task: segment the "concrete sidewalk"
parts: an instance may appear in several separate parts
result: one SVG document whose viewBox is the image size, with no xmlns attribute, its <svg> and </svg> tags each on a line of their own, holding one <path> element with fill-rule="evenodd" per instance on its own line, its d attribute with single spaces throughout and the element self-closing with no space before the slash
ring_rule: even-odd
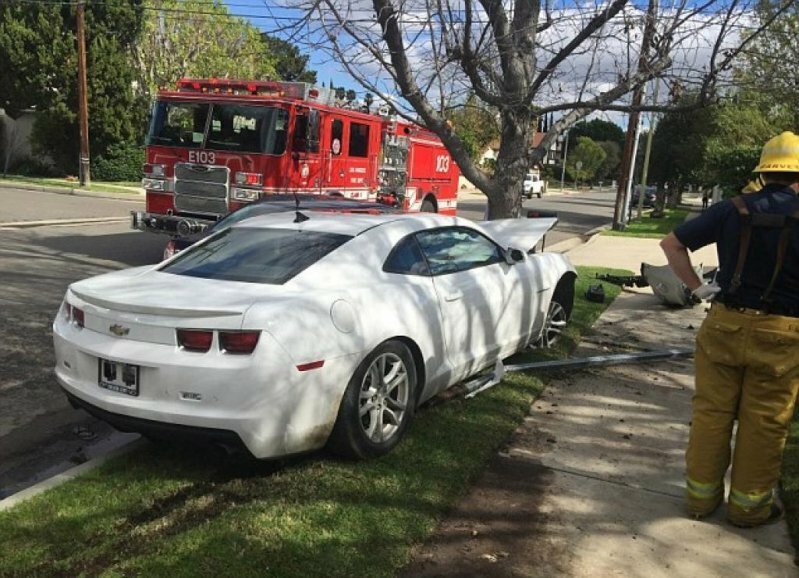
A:
<svg viewBox="0 0 799 578">
<path fill-rule="evenodd" d="M 550 375 L 551 381 L 505 449 L 496 456 L 485 475 L 444 522 L 402 576 L 653 577 L 783 577 L 798 575 L 785 522 L 752 530 L 737 529 L 725 522 L 723 507 L 706 521 L 691 521 L 683 511 L 684 457 L 691 416 L 693 384 L 693 359 L 594 368 Z M 690 309 L 667 309 L 646 289 L 624 290 L 585 337 L 574 357 L 691 346 L 707 310 L 704 304 Z M 568 253 L 575 263 L 638 270 L 642 261 L 654 264 L 666 263 L 656 240 L 599 236 Z M 694 257 L 695 264 L 716 265 L 712 249 Z"/>
</svg>

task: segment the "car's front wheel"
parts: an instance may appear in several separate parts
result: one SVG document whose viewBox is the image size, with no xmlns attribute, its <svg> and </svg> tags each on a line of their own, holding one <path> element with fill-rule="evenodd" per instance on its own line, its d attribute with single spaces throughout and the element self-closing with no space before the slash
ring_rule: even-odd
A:
<svg viewBox="0 0 799 578">
<path fill-rule="evenodd" d="M 359 366 L 351 378 L 341 404 L 336 422 L 328 444 L 331 450 L 344 457 L 360 459 L 378 457 L 391 451 L 402 439 L 414 415 L 417 379 L 415 362 L 408 346 L 398 341 L 387 341 L 370 353 Z"/>
<path fill-rule="evenodd" d="M 542 332 L 535 346 L 542 348 L 550 348 L 555 346 L 562 338 L 565 329 L 571 316 L 574 300 L 574 279 L 565 278 L 559 283 L 554 292 L 548 308 Z"/>
</svg>

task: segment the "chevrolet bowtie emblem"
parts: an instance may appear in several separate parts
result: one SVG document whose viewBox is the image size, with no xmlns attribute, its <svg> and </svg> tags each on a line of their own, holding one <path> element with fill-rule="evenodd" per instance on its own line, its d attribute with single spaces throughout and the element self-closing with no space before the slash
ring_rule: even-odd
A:
<svg viewBox="0 0 799 578">
<path fill-rule="evenodd" d="M 114 334 L 121 337 L 126 335 L 129 333 L 130 329 L 117 324 L 109 326 L 109 331 Z"/>
</svg>

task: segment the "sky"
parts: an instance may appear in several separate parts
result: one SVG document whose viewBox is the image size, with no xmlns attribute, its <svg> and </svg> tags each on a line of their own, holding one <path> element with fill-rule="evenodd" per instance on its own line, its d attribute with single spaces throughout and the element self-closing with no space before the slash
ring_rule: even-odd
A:
<svg viewBox="0 0 799 578">
<path fill-rule="evenodd" d="M 581 90 L 588 86 L 590 94 L 595 94 L 612 86 L 624 64 L 624 53 L 630 59 L 629 45 L 634 47 L 631 61 L 636 62 L 637 38 L 633 38 L 632 43 L 620 42 L 624 35 L 619 34 L 619 38 L 604 45 L 596 59 L 588 52 L 571 57 L 558 81 L 542 88 L 537 104 L 545 105 L 561 101 L 571 102 L 576 96 L 576 90 Z M 288 24 L 293 11 L 276 7 L 273 3 L 266 0 L 222 0 L 233 14 L 244 17 L 260 30 L 271 33 L 275 27 Z M 701 63 L 707 59 L 714 34 L 714 30 L 701 30 L 703 19 L 699 19 L 700 30 L 693 32 L 690 25 L 681 29 L 684 34 L 683 44 L 673 55 L 675 62 L 694 70 L 701 70 Z M 328 53 L 322 51 L 310 52 L 309 68 L 316 70 L 319 83 L 327 85 L 331 81 L 337 86 L 354 89 L 361 97 L 365 90 L 353 80 L 341 65 L 331 59 Z M 555 37 L 547 39 L 545 33 L 539 38 L 550 50 L 554 50 L 580 29 L 585 22 L 575 8 L 568 4 L 572 0 L 554 0 L 554 4 L 569 7 L 561 9 L 561 14 L 573 12 L 579 16 L 548 32 Z M 423 72 L 428 44 L 417 44 L 409 54 Z M 622 125 L 626 123 L 626 115 L 619 113 L 604 113 L 602 117 Z M 625 26 L 624 22 L 615 19 L 612 24 L 608 24 L 605 33 Z M 634 0 L 630 0 L 631 17 L 642 17 L 644 12 L 631 8 L 639 3 Z M 592 80 L 588 85 L 582 83 L 587 70 L 592 70 Z M 644 129 L 649 124 L 649 115 L 643 115 Z M 668 12 L 668 0 L 663 1 L 661 10 Z M 410 0 L 407 5 L 411 11 L 416 3 Z M 367 65 L 370 69 L 376 66 L 372 63 Z M 593 11 L 589 1 L 588 11 Z M 352 3 L 357 6 L 358 0 Z"/>
<path fill-rule="evenodd" d="M 335 86 L 343 86 L 349 89 L 354 89 L 359 93 L 363 92 L 362 88 L 356 84 L 338 63 L 330 61 L 329 56 L 320 52 L 311 51 L 309 68 L 317 71 L 317 79 L 320 84 L 328 85 L 331 79 Z M 266 8 L 264 0 L 222 0 L 232 14 L 244 17 L 255 27 L 264 32 L 271 32 L 275 25 L 275 20 L 269 17 L 259 18 L 252 18 L 251 15 L 261 15 L 268 16 L 269 13 Z M 289 11 L 276 9 L 275 13 L 281 17 L 289 16 Z M 305 54 L 309 52 L 302 50 Z"/>
</svg>

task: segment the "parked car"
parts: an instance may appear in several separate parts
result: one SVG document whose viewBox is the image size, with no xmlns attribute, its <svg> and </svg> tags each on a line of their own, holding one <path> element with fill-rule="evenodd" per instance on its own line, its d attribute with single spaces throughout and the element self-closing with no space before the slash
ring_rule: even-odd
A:
<svg viewBox="0 0 799 578">
<path fill-rule="evenodd" d="M 644 207 L 651 208 L 655 206 L 656 198 L 656 186 L 647 186 L 644 193 L 643 204 Z M 630 204 L 632 209 L 633 208 L 637 207 L 640 197 L 641 185 L 637 185 L 633 190 Z"/>
<path fill-rule="evenodd" d="M 544 190 L 544 183 L 538 174 L 532 173 L 527 173 L 523 182 L 523 193 L 527 199 L 531 199 L 534 194 L 539 198 L 541 198 Z"/>
<path fill-rule="evenodd" d="M 195 232 L 189 226 L 190 234 L 172 238 L 168 241 L 163 254 L 163 260 L 168 258 L 208 236 L 213 232 L 222 230 L 245 219 L 264 214 L 293 211 L 299 207 L 303 210 L 333 211 L 340 212 L 377 214 L 398 212 L 397 208 L 382 203 L 363 201 L 332 195 L 320 195 L 303 193 L 293 194 L 284 194 L 280 193 L 266 196 L 255 202 L 245 205 L 221 219 L 210 227 Z"/>
<path fill-rule="evenodd" d="M 417 406 L 449 386 L 497 366 L 497 362 L 533 344 L 548 345 L 557 339 L 571 314 L 576 274 L 565 255 L 535 251 L 536 244 L 558 219 L 506 219 L 481 223 L 433 214 L 364 215 L 304 211 L 259 215 L 217 232 L 162 263 L 104 274 L 70 285 L 53 325 L 57 380 L 71 402 L 121 429 L 156 436 L 204 438 L 226 446 L 244 446 L 258 459 L 319 449 L 326 444 L 342 455 L 359 458 L 378 456 L 390 451 L 406 433 Z"/>
</svg>

